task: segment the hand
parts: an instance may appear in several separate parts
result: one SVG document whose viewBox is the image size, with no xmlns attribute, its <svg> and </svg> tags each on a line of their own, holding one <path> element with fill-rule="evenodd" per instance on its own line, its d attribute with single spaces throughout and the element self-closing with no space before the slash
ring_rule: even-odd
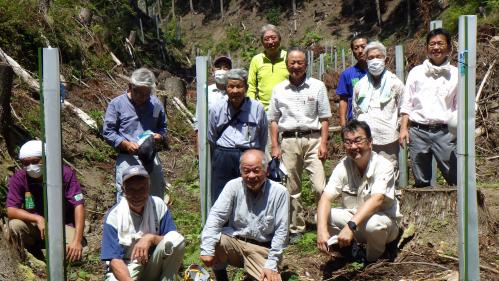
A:
<svg viewBox="0 0 499 281">
<path fill-rule="evenodd" d="M 144 265 L 147 264 L 149 256 L 149 248 L 151 247 L 152 243 L 151 236 L 150 236 L 146 234 L 141 238 L 138 241 L 135 245 L 132 251 L 131 258 L 132 261 L 136 259 L 137 259 L 137 261 Z"/>
<path fill-rule="evenodd" d="M 338 241 L 340 248 L 346 247 L 352 244 L 353 237 L 354 236 L 352 230 L 347 226 L 349 225 L 345 225 L 338 235 Z"/>
<path fill-rule="evenodd" d="M 41 238 L 41 240 L 44 240 L 45 230 L 45 222 L 44 217 L 40 216 L 38 216 L 36 222 L 36 224 L 40 232 Z"/>
<path fill-rule="evenodd" d="M 71 243 L 66 246 L 66 257 L 68 261 L 72 262 L 80 260 L 82 256 L 82 252 L 83 248 L 80 241 L 74 240 Z"/>
<path fill-rule="evenodd" d="M 321 160 L 325 160 L 327 159 L 328 153 L 327 143 L 321 143 L 319 147 L 318 154 L 318 158 Z"/>
<path fill-rule="evenodd" d="M 136 143 L 130 142 L 126 140 L 125 140 L 121 142 L 119 146 L 121 150 L 122 150 L 130 154 L 137 154 L 138 152 L 139 145 Z"/>
<path fill-rule="evenodd" d="M 322 232 L 324 231 L 319 232 L 318 230 L 317 235 L 317 248 L 321 251 L 325 253 L 328 253 L 329 251 L 327 241 L 329 240 L 330 236 L 328 232 L 326 231 Z"/>
<path fill-rule="evenodd" d="M 404 147 L 404 145 L 409 143 L 409 136 L 408 129 L 401 129 L 400 132 L 399 137 L 399 141 L 400 145 Z"/>
<path fill-rule="evenodd" d="M 215 261 L 215 257 L 213 256 L 200 256 L 201 261 L 203 262 L 205 266 L 210 267 L 212 267 L 213 266 Z"/>
<path fill-rule="evenodd" d="M 154 133 L 153 137 L 155 142 L 157 142 L 161 141 L 162 137 L 160 134 Z"/>
<path fill-rule="evenodd" d="M 260 280 L 261 281 L 280 281 L 281 279 L 281 277 L 278 271 L 275 271 L 271 269 L 265 268 L 264 268 L 261 275 Z"/>
<path fill-rule="evenodd" d="M 273 147 L 275 146 L 272 146 L 271 151 L 271 156 L 272 158 L 277 157 L 279 159 L 281 159 L 282 154 L 281 153 L 280 147 L 279 146 Z"/>
</svg>

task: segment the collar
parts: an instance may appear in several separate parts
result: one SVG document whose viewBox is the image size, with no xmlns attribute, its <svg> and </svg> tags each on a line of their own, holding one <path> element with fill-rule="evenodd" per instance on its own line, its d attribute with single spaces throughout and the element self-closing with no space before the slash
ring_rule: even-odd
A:
<svg viewBox="0 0 499 281">
<path fill-rule="evenodd" d="M 375 158 L 377 155 L 377 153 L 373 151 L 371 151 L 371 153 L 367 168 L 366 169 L 365 174 L 367 178 L 371 178 L 373 176 L 374 172 L 374 167 L 375 165 L 373 164 L 376 159 Z"/>
<path fill-rule="evenodd" d="M 249 97 L 245 97 L 241 106 L 239 109 L 239 110 L 233 107 L 229 101 L 227 99 L 227 104 L 228 104 L 227 108 L 230 112 L 245 111 L 251 111 L 251 102 Z"/>
<path fill-rule="evenodd" d="M 307 88 L 310 88 L 310 79 L 309 77 L 305 79 L 300 85 L 296 86 L 295 85 L 291 83 L 289 79 L 285 80 L 287 81 L 287 86 L 286 84 L 285 89 L 300 90 Z"/>
<path fill-rule="evenodd" d="M 279 57 L 276 61 L 276 62 L 285 60 L 287 52 L 286 51 L 281 49 L 279 56 Z M 262 52 L 262 53 L 264 60 L 271 62 L 273 62 L 266 56 L 265 52 Z"/>
</svg>

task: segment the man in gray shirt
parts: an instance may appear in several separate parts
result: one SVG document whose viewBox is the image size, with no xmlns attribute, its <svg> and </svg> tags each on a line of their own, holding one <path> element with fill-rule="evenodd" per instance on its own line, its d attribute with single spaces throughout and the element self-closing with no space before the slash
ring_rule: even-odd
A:
<svg viewBox="0 0 499 281">
<path fill-rule="evenodd" d="M 145 68 L 141 68 L 134 71 L 130 78 L 131 81 L 127 91 L 115 98 L 110 102 L 106 111 L 103 129 L 103 136 L 107 142 L 119 151 L 119 154 L 116 161 L 116 177 L 117 201 L 119 201 L 122 195 L 122 172 L 131 165 L 144 165 L 149 171 L 151 188 L 149 194 L 163 198 L 165 189 L 165 182 L 161 164 L 157 155 L 149 159 L 149 163 L 145 163 L 139 157 L 139 140 L 151 133 L 154 143 L 166 143 L 166 115 L 163 106 L 157 97 L 153 95 L 155 88 L 155 76 L 151 71 Z"/>
<path fill-rule="evenodd" d="M 213 206 L 203 230 L 201 240 L 201 259 L 206 266 L 213 267 L 217 281 L 228 280 L 226 269 L 227 264 L 238 267 L 242 267 L 254 278 L 258 280 L 281 280 L 278 270 L 278 265 L 281 261 L 288 236 L 289 195 L 285 187 L 266 178 L 267 168 L 265 154 L 261 150 L 250 149 L 243 153 L 240 162 L 241 177 L 229 181 Z"/>
<path fill-rule="evenodd" d="M 231 69 L 227 74 L 226 91 L 228 100 L 221 100 L 209 109 L 208 138 L 212 151 L 211 198 L 211 202 L 214 203 L 227 182 L 240 176 L 239 169 L 239 158 L 244 151 L 250 148 L 264 150 L 266 145 L 268 134 L 268 122 L 263 106 L 260 102 L 247 98 L 246 93 L 248 88 L 247 79 L 247 72 L 243 69 Z"/>
</svg>

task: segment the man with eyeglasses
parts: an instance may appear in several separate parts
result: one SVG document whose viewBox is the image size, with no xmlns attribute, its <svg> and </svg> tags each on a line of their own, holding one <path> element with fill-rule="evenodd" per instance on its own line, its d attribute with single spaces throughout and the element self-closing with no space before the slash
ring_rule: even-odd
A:
<svg viewBox="0 0 499 281">
<path fill-rule="evenodd" d="M 449 185 L 457 185 L 457 161 L 455 149 L 455 136 L 449 131 L 448 124 L 457 110 L 458 69 L 449 63 L 449 57 L 452 49 L 450 35 L 447 31 L 439 28 L 429 32 L 426 39 L 426 49 L 428 58 L 420 65 L 413 68 L 408 74 L 400 111 L 402 116 L 399 140 L 401 145 L 408 143 L 416 187 L 430 187 L 432 174 L 431 161 L 434 156 L 439 169 Z"/>
<path fill-rule="evenodd" d="M 332 236 L 336 236 L 338 245 L 342 253 L 356 242 L 366 245 L 366 254 L 364 262 L 370 263 L 376 261 L 385 251 L 386 245 L 398 238 L 399 230 L 397 221 L 400 216 L 398 200 L 395 196 L 395 179 L 394 168 L 390 161 L 372 151 L 372 138 L 370 129 L 367 123 L 353 119 L 342 129 L 342 140 L 347 154 L 334 169 L 321 197 L 318 207 L 317 234 L 317 248 L 325 253 L 329 252 L 329 241 Z M 331 204 L 339 196 L 341 196 L 341 208 L 331 208 Z"/>
<path fill-rule="evenodd" d="M 163 105 L 153 93 L 155 89 L 155 76 L 151 71 L 145 68 L 141 68 L 134 71 L 131 76 L 127 91 L 115 98 L 109 103 L 105 116 L 103 130 L 103 136 L 108 143 L 119 151 L 116 163 L 116 178 L 117 200 L 118 202 L 123 195 L 122 190 L 122 172 L 132 165 L 143 165 L 149 173 L 150 177 L 150 194 L 162 198 L 164 197 L 165 187 L 165 182 L 161 164 L 159 158 L 156 154 L 155 148 L 167 142 L 166 116 Z"/>
<path fill-rule="evenodd" d="M 44 260 L 44 256 L 41 250 L 45 244 L 45 228 L 43 188 L 42 142 L 39 140 L 32 140 L 27 142 L 20 148 L 19 157 L 23 169 L 16 171 L 14 175 L 9 178 L 7 199 L 6 203 L 9 229 L 10 236 L 18 243 L 23 246 L 38 259 Z M 63 178 L 65 221 L 66 253 L 66 260 L 72 262 L 82 259 L 83 248 L 87 242 L 83 236 L 84 232 L 85 216 L 84 200 L 82 190 L 75 173 L 67 166 L 63 166 Z"/>
</svg>

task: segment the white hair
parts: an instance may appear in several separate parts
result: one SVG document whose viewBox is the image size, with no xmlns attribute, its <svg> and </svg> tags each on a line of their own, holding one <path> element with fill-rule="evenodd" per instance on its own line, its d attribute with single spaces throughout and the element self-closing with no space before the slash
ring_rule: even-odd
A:
<svg viewBox="0 0 499 281">
<path fill-rule="evenodd" d="M 272 31 L 276 33 L 279 39 L 281 39 L 281 37 L 280 33 L 275 25 L 269 24 L 265 24 L 260 30 L 261 40 L 263 41 L 264 36 L 267 31 Z"/>
<path fill-rule="evenodd" d="M 239 164 L 240 171 L 242 171 L 242 167 L 243 161 L 242 161 L 244 157 L 247 153 L 257 153 L 262 160 L 261 161 L 262 167 L 265 172 L 267 169 L 268 164 L 266 160 L 265 154 L 260 150 L 256 149 L 248 149 L 250 150 L 246 150 L 240 157 L 240 166 Z"/>
<path fill-rule="evenodd" d="M 364 49 L 364 54 L 366 57 L 367 58 L 368 53 L 370 50 L 374 50 L 376 49 L 380 51 L 384 56 L 386 59 L 387 53 L 386 48 L 381 42 L 377 41 L 373 41 L 369 43 L 368 43 Z"/>
<path fill-rule="evenodd" d="M 131 83 L 133 86 L 137 86 L 139 87 L 144 86 L 150 88 L 155 88 L 155 84 L 156 80 L 154 75 L 153 72 L 146 68 L 140 68 L 133 71 L 133 72 L 130 78 Z"/>
</svg>

